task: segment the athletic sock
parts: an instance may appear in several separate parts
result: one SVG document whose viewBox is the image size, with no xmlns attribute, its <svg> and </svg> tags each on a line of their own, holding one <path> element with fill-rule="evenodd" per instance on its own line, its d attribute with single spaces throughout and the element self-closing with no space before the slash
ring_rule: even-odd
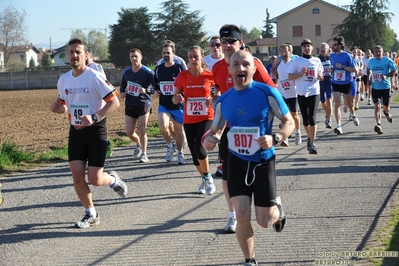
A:
<svg viewBox="0 0 399 266">
<path fill-rule="evenodd" d="M 94 208 L 89 208 L 85 209 L 85 212 L 90 214 L 91 216 L 96 217 L 97 215 L 95 208 L 93 207 Z"/>
</svg>

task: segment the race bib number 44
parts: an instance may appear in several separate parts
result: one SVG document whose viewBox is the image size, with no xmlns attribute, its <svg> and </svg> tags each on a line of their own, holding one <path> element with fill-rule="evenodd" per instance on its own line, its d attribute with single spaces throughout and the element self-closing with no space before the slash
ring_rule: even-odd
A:
<svg viewBox="0 0 399 266">
<path fill-rule="evenodd" d="M 162 94 L 165 95 L 174 95 L 175 93 L 175 86 L 173 84 L 175 83 L 172 81 L 163 81 L 161 82 L 160 83 L 160 89 Z"/>
<path fill-rule="evenodd" d="M 193 98 L 188 98 L 187 101 L 186 109 L 187 115 L 191 116 L 202 115 L 207 115 L 206 98 L 207 97 L 197 97 Z"/>
<path fill-rule="evenodd" d="M 256 153 L 260 148 L 260 147 L 255 139 L 259 138 L 260 134 L 260 127 L 232 127 L 227 134 L 228 142 L 229 149 L 243 155 L 252 155 Z"/>
<path fill-rule="evenodd" d="M 70 121 L 71 125 L 77 126 L 81 126 L 81 122 L 80 117 L 84 115 L 90 114 L 90 105 L 88 104 L 75 104 L 71 103 L 69 107 L 70 108 L 69 112 L 71 120 Z"/>
<path fill-rule="evenodd" d="M 126 91 L 127 94 L 133 96 L 139 96 L 140 90 L 142 87 L 141 85 L 130 81 L 128 81 Z"/>
</svg>

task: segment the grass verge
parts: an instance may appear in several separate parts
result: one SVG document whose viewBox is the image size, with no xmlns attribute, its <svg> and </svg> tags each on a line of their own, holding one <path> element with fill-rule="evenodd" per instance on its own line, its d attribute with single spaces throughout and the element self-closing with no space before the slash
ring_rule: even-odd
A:
<svg viewBox="0 0 399 266">
<path fill-rule="evenodd" d="M 17 146 L 13 143 L 6 141 L 0 147 L 0 175 L 8 173 L 16 172 L 57 161 L 63 160 L 67 160 L 68 156 L 68 146 L 54 148 L 51 150 L 42 154 L 37 155 L 32 152 L 26 152 L 19 150 Z M 131 140 L 127 137 L 117 137 L 115 138 L 110 138 L 111 148 L 115 147 L 119 147 L 126 146 L 131 144 Z M 147 128 L 147 134 L 149 138 L 157 137 L 161 135 L 157 122 Z"/>
</svg>

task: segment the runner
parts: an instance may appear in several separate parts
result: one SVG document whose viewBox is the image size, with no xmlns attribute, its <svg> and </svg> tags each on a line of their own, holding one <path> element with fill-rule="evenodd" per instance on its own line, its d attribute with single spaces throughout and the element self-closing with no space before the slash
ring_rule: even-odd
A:
<svg viewBox="0 0 399 266">
<path fill-rule="evenodd" d="M 331 75 L 332 67 L 330 57 L 330 46 L 324 42 L 320 44 L 320 53 L 318 57 L 321 61 L 323 65 L 323 80 L 320 81 L 320 101 L 322 105 L 323 109 L 325 113 L 325 124 L 326 128 L 332 128 L 331 122 L 332 110 L 332 90 Z"/>
<path fill-rule="evenodd" d="M 383 56 L 383 47 L 377 44 L 374 48 L 374 56 L 376 57 L 370 59 L 368 65 L 368 77 L 371 82 L 372 98 L 374 103 L 375 111 L 374 113 L 377 124 L 373 130 L 379 134 L 383 134 L 381 123 L 381 101 L 383 105 L 383 112 L 387 119 L 389 123 L 393 123 L 393 118 L 390 113 L 390 109 L 389 102 L 391 95 L 391 86 L 390 79 L 397 74 L 397 70 L 396 66 L 392 60 L 387 57 Z"/>
<path fill-rule="evenodd" d="M 190 47 L 188 51 L 189 69 L 180 73 L 174 83 L 176 88 L 174 97 L 172 98 L 173 104 L 180 104 L 184 103 L 185 108 L 184 117 L 184 128 L 186 135 L 189 148 L 193 159 L 193 163 L 200 174 L 202 179 L 198 192 L 200 194 L 205 194 L 209 195 L 214 194 L 216 190 L 210 170 L 208 156 L 206 151 L 202 145 L 202 139 L 204 135 L 210 128 L 214 115 L 214 111 L 210 103 L 211 95 L 211 89 L 214 85 L 214 81 L 212 73 L 207 69 L 204 60 L 204 50 L 199 46 L 194 45 Z"/>
<path fill-rule="evenodd" d="M 169 44 L 165 44 L 162 51 L 164 62 L 155 68 L 155 83 L 156 83 L 154 96 L 159 97 L 158 118 L 158 125 L 162 135 L 167 145 L 167 149 L 165 159 L 168 163 L 173 160 L 174 146 L 171 137 L 172 134 L 175 140 L 176 140 L 178 153 L 178 164 L 185 164 L 183 148 L 184 139 L 183 130 L 183 111 L 184 105 L 180 104 L 176 105 L 172 102 L 172 98 L 175 93 L 174 80 L 183 70 L 183 66 L 174 62 L 173 58 L 175 51 L 173 46 Z M 173 131 L 168 130 L 171 122 L 173 125 Z"/>
<path fill-rule="evenodd" d="M 147 149 L 147 140 L 148 142 L 146 131 L 148 119 L 151 109 L 151 98 L 150 94 L 153 94 L 153 87 L 155 87 L 154 74 L 152 70 L 141 63 L 143 56 L 140 50 L 136 48 L 129 51 L 130 59 L 132 65 L 124 70 L 121 83 L 120 90 L 122 99 L 125 99 L 125 123 L 127 136 L 136 144 L 134 148 L 133 155 L 137 159 L 140 155 L 140 163 L 145 163 L 149 161 L 148 157 L 146 153 Z M 134 131 L 137 125 L 138 134 Z"/>
<path fill-rule="evenodd" d="M 288 137 L 293 132 L 294 122 L 280 93 L 272 87 L 252 80 L 256 70 L 252 55 L 246 51 L 237 51 L 230 57 L 230 72 L 235 86 L 220 96 L 215 104 L 215 116 L 210 133 L 205 138 L 204 144 L 207 150 L 212 150 L 220 141 L 221 133 L 227 121 L 230 125 L 228 136 L 228 144 L 230 152 L 228 159 L 228 188 L 234 208 L 237 212 L 237 221 L 236 236 L 245 259 L 245 266 L 251 266 L 258 265 L 255 258 L 253 229 L 251 223 L 251 204 L 253 196 L 257 223 L 264 228 L 272 226 L 278 232 L 282 231 L 286 222 L 286 218 L 282 207 L 281 198 L 276 195 L 275 152 L 273 145 Z M 272 135 L 272 123 L 274 116 L 281 120 L 281 129 Z"/>
</svg>

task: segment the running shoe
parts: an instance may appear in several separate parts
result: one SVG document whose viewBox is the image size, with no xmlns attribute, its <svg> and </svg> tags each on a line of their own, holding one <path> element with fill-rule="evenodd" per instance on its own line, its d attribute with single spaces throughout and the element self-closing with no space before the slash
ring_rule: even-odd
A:
<svg viewBox="0 0 399 266">
<path fill-rule="evenodd" d="M 317 151 L 315 145 L 312 143 L 309 150 L 309 154 L 317 154 Z"/>
<path fill-rule="evenodd" d="M 332 127 L 331 121 L 329 120 L 327 120 L 326 127 L 327 128 L 331 129 Z"/>
<path fill-rule="evenodd" d="M 342 135 L 343 134 L 342 129 L 342 128 L 340 125 L 338 128 L 337 126 L 334 130 L 334 134 L 335 133 L 338 135 Z"/>
<path fill-rule="evenodd" d="M 227 233 L 235 233 L 236 231 L 236 227 L 237 223 L 236 218 L 235 216 L 229 216 L 226 226 L 224 227 L 224 231 Z"/>
<path fill-rule="evenodd" d="M 215 193 L 216 189 L 216 188 L 213 181 L 213 177 L 208 173 L 209 174 L 203 177 L 203 178 L 205 181 L 205 191 L 207 195 L 211 195 Z"/>
<path fill-rule="evenodd" d="M 364 94 L 361 94 L 360 99 L 362 101 L 363 101 L 365 97 L 364 98 Z"/>
<path fill-rule="evenodd" d="M 283 140 L 282 140 L 280 145 L 283 147 L 289 147 L 288 138 L 287 138 Z"/>
<path fill-rule="evenodd" d="M 185 165 L 186 163 L 184 158 L 184 154 L 183 153 L 179 153 L 177 157 L 178 164 L 181 165 Z"/>
<path fill-rule="evenodd" d="M 368 99 L 367 105 L 371 105 L 371 99 Z"/>
<path fill-rule="evenodd" d="M 223 175 L 223 166 L 221 162 L 217 167 L 215 174 L 216 177 L 222 177 Z"/>
<path fill-rule="evenodd" d="M 141 149 L 141 145 L 137 144 L 136 144 L 133 149 L 134 149 L 133 152 L 133 156 L 136 158 L 140 157 L 142 153 Z"/>
<path fill-rule="evenodd" d="M 76 222 L 75 225 L 76 228 L 87 228 L 91 226 L 96 226 L 100 224 L 100 218 L 98 212 L 95 218 L 94 216 L 93 216 L 86 212 L 84 218 L 83 216 L 82 220 Z"/>
<path fill-rule="evenodd" d="M 374 128 L 374 131 L 378 133 L 379 134 L 383 134 L 382 128 L 381 125 L 377 124 Z"/>
<path fill-rule="evenodd" d="M 386 117 L 388 122 L 391 123 L 393 122 L 393 116 L 389 113 L 387 113 L 389 114 L 385 113 L 385 111 L 383 112 Z"/>
<path fill-rule="evenodd" d="M 286 216 L 283 210 L 282 201 L 281 202 L 281 197 L 277 196 L 275 202 L 276 200 L 276 204 L 279 210 L 280 214 L 278 221 L 273 225 L 273 227 L 276 232 L 280 232 L 283 230 L 286 223 Z"/>
<path fill-rule="evenodd" d="M 258 266 L 258 264 L 254 258 L 252 258 L 249 262 L 245 262 L 244 266 Z"/>
<path fill-rule="evenodd" d="M 357 119 L 356 115 L 353 115 L 352 118 L 354 120 L 352 120 L 355 126 L 359 126 L 360 122 L 358 118 Z"/>
<path fill-rule="evenodd" d="M 355 105 L 354 110 L 359 110 L 359 106 L 357 105 Z"/>
<path fill-rule="evenodd" d="M 353 115 L 351 114 L 349 114 L 349 118 L 348 119 L 349 121 L 353 121 Z"/>
<path fill-rule="evenodd" d="M 343 109 L 344 113 L 347 113 L 348 109 L 347 105 L 346 107 L 345 105 Z"/>
<path fill-rule="evenodd" d="M 109 174 L 110 175 L 114 177 L 116 181 L 115 182 L 114 186 L 112 187 L 115 192 L 121 197 L 126 197 L 126 196 L 128 192 L 128 188 L 125 182 L 121 180 L 121 179 L 116 171 L 110 171 Z"/>
<path fill-rule="evenodd" d="M 204 179 L 202 179 L 201 183 L 198 189 L 198 192 L 196 193 L 200 194 L 204 194 L 206 193 L 205 186 L 206 188 L 206 183 Z"/>
<path fill-rule="evenodd" d="M 295 133 L 295 144 L 298 145 L 302 143 L 302 138 L 301 133 L 298 129 Z"/>
<path fill-rule="evenodd" d="M 149 160 L 146 154 L 142 153 L 141 156 L 140 161 L 138 162 L 143 163 L 147 163 Z"/>
<path fill-rule="evenodd" d="M 310 139 L 309 137 L 307 140 L 307 150 L 310 151 L 311 144 Z"/>
<path fill-rule="evenodd" d="M 174 146 L 173 144 L 172 147 L 167 147 L 167 150 L 165 155 L 165 159 L 167 162 L 171 162 L 173 160 Z"/>
</svg>

